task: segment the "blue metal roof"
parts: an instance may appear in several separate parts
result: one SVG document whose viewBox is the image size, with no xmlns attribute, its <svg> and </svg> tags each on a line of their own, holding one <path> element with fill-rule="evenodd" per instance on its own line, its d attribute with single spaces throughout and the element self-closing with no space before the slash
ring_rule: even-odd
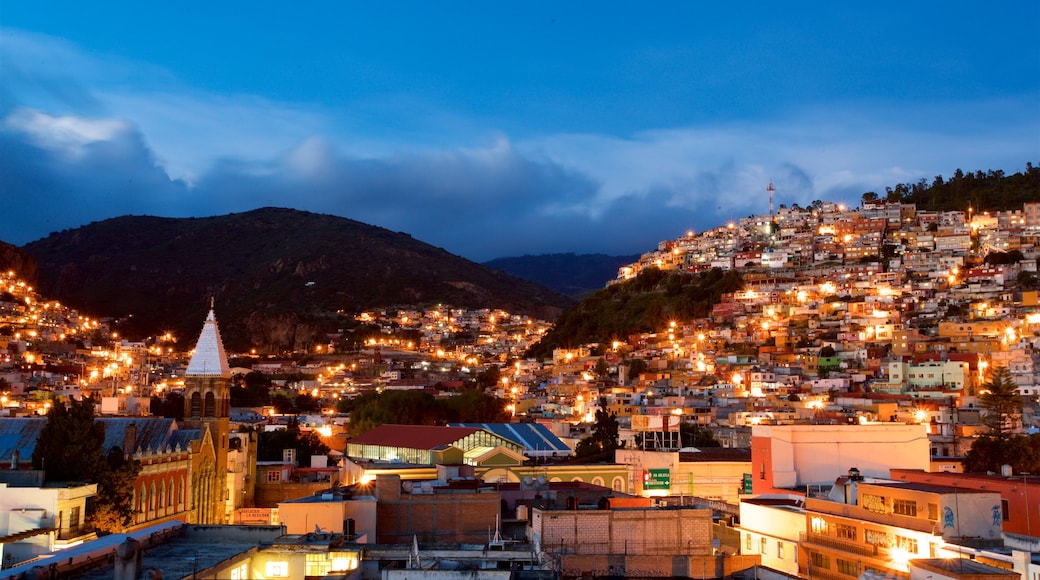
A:
<svg viewBox="0 0 1040 580">
<path fill-rule="evenodd" d="M 524 447 L 524 454 L 529 457 L 561 457 L 573 455 L 572 450 L 558 437 L 545 426 L 538 423 L 454 423 L 449 426 L 477 428 L 484 429 L 504 438 L 515 442 Z"/>
</svg>

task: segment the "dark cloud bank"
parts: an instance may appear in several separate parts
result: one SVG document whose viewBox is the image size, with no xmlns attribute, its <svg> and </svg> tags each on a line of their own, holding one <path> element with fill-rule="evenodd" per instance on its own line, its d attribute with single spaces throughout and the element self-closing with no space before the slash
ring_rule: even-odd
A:
<svg viewBox="0 0 1040 580">
<path fill-rule="evenodd" d="M 665 190 L 640 191 L 598 206 L 595 199 L 600 187 L 593 179 L 547 160 L 527 158 L 506 144 L 485 150 L 414 154 L 372 160 L 342 157 L 320 141 L 307 142 L 281 158 L 264 163 L 222 160 L 192 185 L 167 177 L 137 131 L 130 128 L 72 150 L 43 144 L 23 130 L 9 124 L 0 129 L 0 166 L 6 207 L 0 220 L 0 240 L 20 245 L 61 230 L 126 214 L 177 217 L 218 215 L 269 206 L 287 207 L 342 216 L 401 232 L 474 260 L 528 254 L 567 252 L 639 253 L 690 228 L 714 227 L 720 223 L 715 199 L 678 204 L 676 192 Z"/>
</svg>

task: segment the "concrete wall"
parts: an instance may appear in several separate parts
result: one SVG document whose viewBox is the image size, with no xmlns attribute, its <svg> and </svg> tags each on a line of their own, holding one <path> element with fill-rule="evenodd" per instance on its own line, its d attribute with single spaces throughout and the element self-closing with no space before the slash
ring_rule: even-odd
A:
<svg viewBox="0 0 1040 580">
<path fill-rule="evenodd" d="M 925 424 L 880 423 L 864 425 L 806 425 L 756 426 L 752 428 L 752 454 L 753 490 L 755 494 L 802 487 L 808 484 L 832 484 L 836 478 L 846 474 L 850 468 L 857 467 L 864 476 L 887 478 L 891 468 L 902 468 L 928 470 L 931 452 Z M 765 465 L 765 478 L 760 477 Z"/>
</svg>

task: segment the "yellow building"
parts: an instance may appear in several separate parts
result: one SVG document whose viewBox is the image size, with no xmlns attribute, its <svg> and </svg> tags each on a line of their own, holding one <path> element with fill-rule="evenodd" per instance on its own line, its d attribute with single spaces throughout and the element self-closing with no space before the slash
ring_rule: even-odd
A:
<svg viewBox="0 0 1040 580">
<path fill-rule="evenodd" d="M 677 452 L 647 451 L 622 449 L 615 452 L 615 462 L 627 464 L 633 472 L 635 484 L 628 493 L 645 496 L 690 496 L 723 501 L 734 504 L 738 502 L 745 475 L 751 473 L 751 450 L 744 448 L 723 448 L 719 447 Z"/>
</svg>

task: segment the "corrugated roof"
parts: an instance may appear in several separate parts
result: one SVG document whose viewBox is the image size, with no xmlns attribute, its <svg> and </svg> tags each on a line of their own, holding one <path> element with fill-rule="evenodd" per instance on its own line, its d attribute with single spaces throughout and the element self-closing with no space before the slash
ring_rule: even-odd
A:
<svg viewBox="0 0 1040 580">
<path fill-rule="evenodd" d="M 572 455 L 572 450 L 558 437 L 554 434 L 544 425 L 537 423 L 456 423 L 449 426 L 477 428 L 486 430 L 522 446 L 525 454 L 530 457 L 540 457 L 556 455 L 561 457 Z"/>
<path fill-rule="evenodd" d="M 30 461 L 39 435 L 48 420 L 44 418 L 0 418 L 0 461 L 5 462 L 4 468 L 8 467 L 11 457 L 16 449 L 20 456 L 20 462 L 26 463 Z"/>
<path fill-rule="evenodd" d="M 231 371 L 218 328 L 214 312 L 211 307 L 196 345 L 195 350 L 186 370 L 185 376 L 208 376 L 231 377 Z"/>
<path fill-rule="evenodd" d="M 201 438 L 201 433 L 196 430 L 178 430 L 174 419 L 144 417 L 124 418 L 101 417 L 94 420 L 104 425 L 105 437 L 103 451 L 107 452 L 114 447 L 124 447 L 127 427 L 133 423 L 137 429 L 135 450 L 161 451 L 179 444 L 182 449 L 188 449 L 191 440 Z M 0 418 L 0 465 L 4 462 L 9 462 L 14 451 L 18 450 L 22 463 L 30 460 L 39 436 L 47 422 L 46 418 L 6 418 Z"/>
<path fill-rule="evenodd" d="M 402 425 L 384 424 L 363 433 L 349 440 L 348 444 L 378 445 L 382 446 L 429 450 L 453 444 L 463 438 L 481 430 L 477 428 L 415 425 Z"/>
<path fill-rule="evenodd" d="M 124 448 L 128 426 L 132 425 L 136 426 L 135 442 L 135 449 L 131 450 L 122 449 L 132 453 L 138 450 L 153 451 L 161 451 L 173 446 L 173 434 L 176 430 L 175 419 L 148 417 L 136 417 L 134 418 L 102 418 L 96 419 L 105 426 L 105 438 L 104 447 L 106 451 L 114 447 Z"/>
</svg>

